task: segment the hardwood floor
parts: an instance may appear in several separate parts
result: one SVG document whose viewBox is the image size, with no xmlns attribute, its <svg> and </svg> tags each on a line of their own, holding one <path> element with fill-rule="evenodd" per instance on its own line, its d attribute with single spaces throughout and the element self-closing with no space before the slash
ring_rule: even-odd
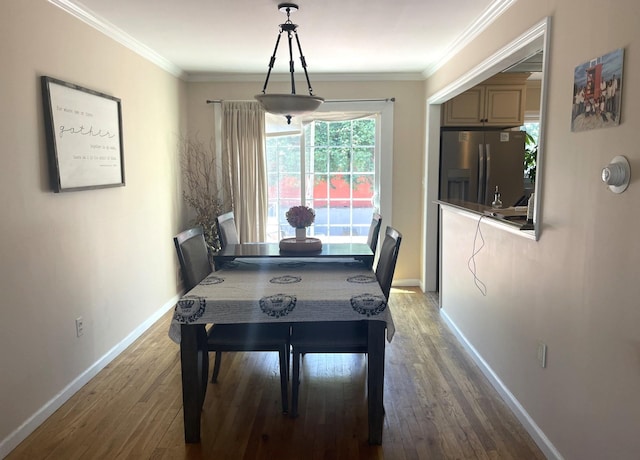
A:
<svg viewBox="0 0 640 460">
<path fill-rule="evenodd" d="M 306 355 L 301 366 L 300 417 L 292 419 L 281 413 L 277 353 L 228 353 L 224 355 L 218 384 L 209 384 L 202 419 L 202 444 L 185 445 L 183 434 L 179 347 L 167 337 L 169 313 L 68 401 L 9 455 L 6 460 L 34 459 L 369 459 L 543 459 L 543 455 L 440 319 L 435 295 L 414 289 L 393 289 L 390 302 L 397 331 L 393 341 L 387 344 L 385 386 L 385 422 L 382 446 L 370 446 L 367 441 L 366 358 L 362 355 Z"/>
</svg>

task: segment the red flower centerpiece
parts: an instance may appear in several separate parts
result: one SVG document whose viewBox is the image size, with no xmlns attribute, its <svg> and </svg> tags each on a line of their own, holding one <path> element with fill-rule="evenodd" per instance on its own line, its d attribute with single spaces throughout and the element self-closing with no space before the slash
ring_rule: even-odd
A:
<svg viewBox="0 0 640 460">
<path fill-rule="evenodd" d="M 312 208 L 305 206 L 293 206 L 285 214 L 287 221 L 290 225 L 296 229 L 296 239 L 301 240 L 306 239 L 306 227 L 310 226 L 315 221 L 315 212 Z"/>
</svg>

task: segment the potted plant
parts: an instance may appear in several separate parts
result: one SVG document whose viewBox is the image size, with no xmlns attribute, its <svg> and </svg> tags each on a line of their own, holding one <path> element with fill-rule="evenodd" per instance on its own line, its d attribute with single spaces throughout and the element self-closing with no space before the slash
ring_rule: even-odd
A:
<svg viewBox="0 0 640 460">
<path fill-rule="evenodd" d="M 524 171 L 526 175 L 530 180 L 532 185 L 535 183 L 536 175 L 538 146 L 535 139 L 529 133 L 525 132 L 525 142 L 524 165 Z"/>
<path fill-rule="evenodd" d="M 312 208 L 305 206 L 293 206 L 286 212 L 285 216 L 289 224 L 296 229 L 296 240 L 306 240 L 306 227 L 310 226 L 315 221 L 315 212 Z"/>
</svg>

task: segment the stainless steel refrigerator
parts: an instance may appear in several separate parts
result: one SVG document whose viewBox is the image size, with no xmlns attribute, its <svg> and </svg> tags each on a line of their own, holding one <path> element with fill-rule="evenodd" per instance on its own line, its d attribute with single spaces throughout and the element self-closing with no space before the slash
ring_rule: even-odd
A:
<svg viewBox="0 0 640 460">
<path fill-rule="evenodd" d="M 491 206 L 496 186 L 500 192 L 503 207 L 514 206 L 524 195 L 524 167 L 525 133 L 520 131 L 455 131 L 441 130 L 440 180 L 440 199 L 456 199 Z"/>
</svg>

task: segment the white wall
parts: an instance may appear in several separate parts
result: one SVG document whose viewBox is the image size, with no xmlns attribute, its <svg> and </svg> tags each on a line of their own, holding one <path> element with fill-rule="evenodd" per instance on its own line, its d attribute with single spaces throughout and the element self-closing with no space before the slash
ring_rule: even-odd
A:
<svg viewBox="0 0 640 460">
<path fill-rule="evenodd" d="M 547 117 L 545 163 L 542 173 L 542 233 L 538 243 L 481 223 L 485 245 L 476 258 L 478 276 L 487 286 L 486 298 L 476 289 L 467 265 L 472 249 L 477 219 L 450 213 L 444 215 L 443 275 L 441 288 L 442 310 L 517 400 L 561 456 L 572 459 L 639 458 L 640 440 L 636 433 L 640 422 L 640 321 L 638 269 L 640 246 L 637 242 L 638 213 L 640 157 L 636 133 L 640 132 L 640 116 L 632 107 L 640 97 L 637 82 L 640 78 L 640 4 L 634 0 L 622 0 L 611 4 L 580 0 L 520 0 L 486 31 L 427 82 L 427 95 L 433 94 L 468 71 L 548 15 L 552 17 Z M 572 134 L 570 125 L 574 67 L 581 63 L 621 47 L 625 48 L 622 114 L 621 126 Z M 614 195 L 600 180 L 601 169 L 616 155 L 627 155 L 632 167 L 632 184 L 623 195 Z M 547 369 L 539 367 L 536 354 L 539 339 L 548 345 Z"/>
<path fill-rule="evenodd" d="M 66 387 L 157 312 L 168 307 L 177 294 L 175 250 L 171 239 L 177 231 L 183 208 L 177 185 L 176 135 L 186 126 L 185 84 L 44 0 L 2 1 L 0 16 L 1 101 L 0 120 L 0 293 L 0 458 L 25 434 L 16 430 L 43 409 Z M 122 104 L 126 187 L 55 194 L 49 188 L 39 76 L 48 75 L 121 98 Z M 84 317 L 84 336 L 76 338 L 75 317 Z"/>
</svg>

